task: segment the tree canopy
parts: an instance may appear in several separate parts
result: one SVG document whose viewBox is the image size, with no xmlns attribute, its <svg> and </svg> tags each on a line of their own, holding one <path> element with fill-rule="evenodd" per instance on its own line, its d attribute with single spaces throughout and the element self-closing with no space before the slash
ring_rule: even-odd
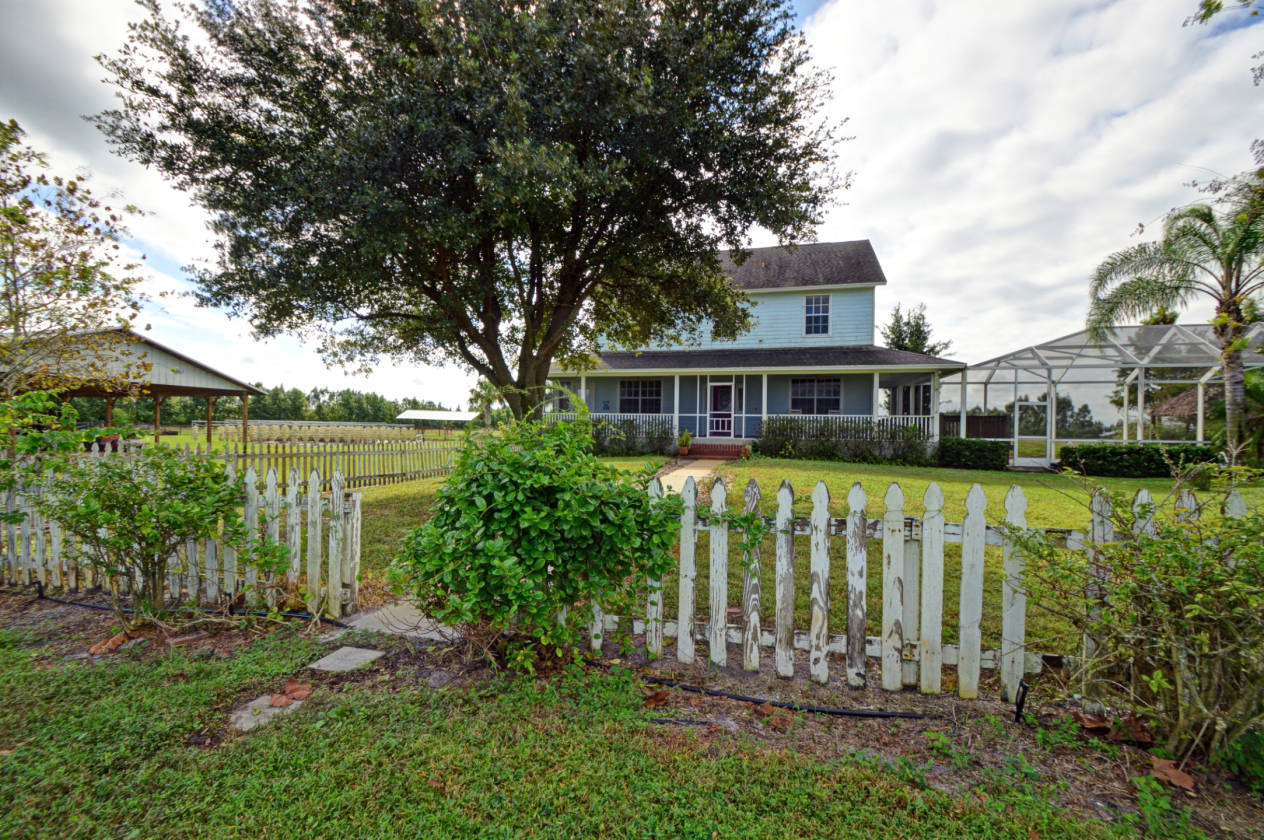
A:
<svg viewBox="0 0 1264 840">
<path fill-rule="evenodd" d="M 149 13 L 120 52 L 101 61 L 120 92 L 121 106 L 95 120 L 120 152 L 162 172 L 212 213 L 219 260 L 197 272 L 201 300 L 247 316 L 263 335 L 286 331 L 319 334 L 329 360 L 368 363 L 381 354 L 418 361 L 458 360 L 501 389 L 517 417 L 538 405 L 553 358 L 582 365 L 600 343 L 627 346 L 737 334 L 750 324 L 746 300 L 720 273 L 717 250 L 746 246 L 750 229 L 759 226 L 785 241 L 808 239 L 839 179 L 833 168 L 834 128 L 818 115 L 828 79 L 813 68 L 785 0 L 560 0 L 524 5 L 497 0 L 358 0 L 168 2 L 142 0 Z"/>
<path fill-rule="evenodd" d="M 902 311 L 898 302 L 892 313 L 889 323 L 880 329 L 886 346 L 892 349 L 904 350 L 934 356 L 947 352 L 951 345 L 950 341 L 935 341 L 932 337 L 932 330 L 925 313 L 925 303 L 920 303 L 906 312 Z"/>
<path fill-rule="evenodd" d="M 88 382 L 124 387 L 129 374 L 145 366 L 139 356 L 128 359 L 128 341 L 115 329 L 129 326 L 139 310 L 135 264 L 125 261 L 119 243 L 124 234 L 123 216 L 135 208 L 110 206 L 94 195 L 83 180 L 53 173 L 45 156 L 24 142 L 24 132 L 16 121 L 0 122 L 0 397 L 27 391 L 71 387 Z"/>
</svg>

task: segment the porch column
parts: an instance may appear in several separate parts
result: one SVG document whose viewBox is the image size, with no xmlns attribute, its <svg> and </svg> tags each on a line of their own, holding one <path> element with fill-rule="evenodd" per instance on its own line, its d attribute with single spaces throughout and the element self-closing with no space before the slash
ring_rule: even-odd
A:
<svg viewBox="0 0 1264 840">
<path fill-rule="evenodd" d="M 761 425 L 760 430 L 762 439 L 764 424 L 766 422 L 768 413 L 768 374 L 762 374 L 761 391 Z"/>
<path fill-rule="evenodd" d="M 680 432 L 680 374 L 675 374 L 674 379 L 673 408 L 673 436 L 678 436 Z"/>
<path fill-rule="evenodd" d="M 959 437 L 963 438 L 967 438 L 967 390 L 968 368 L 962 368 L 961 373 L 960 398 L 959 415 Z"/>
<path fill-rule="evenodd" d="M 586 375 L 581 374 L 579 386 L 579 399 L 587 409 L 586 388 Z"/>
<path fill-rule="evenodd" d="M 930 407 L 933 414 L 933 423 L 932 428 L 933 432 L 932 441 L 938 443 L 940 436 L 940 424 L 941 418 L 939 406 L 940 391 L 939 378 L 939 372 L 935 370 L 932 374 Z"/>
<path fill-rule="evenodd" d="M 871 418 L 879 417 L 880 395 L 879 374 L 876 370 L 873 374 L 873 384 L 871 401 Z"/>
<path fill-rule="evenodd" d="M 165 398 L 157 395 L 154 395 L 154 438 L 155 444 L 160 443 L 161 429 L 161 405 Z"/>
<path fill-rule="evenodd" d="M 106 409 L 105 416 L 105 426 L 109 427 L 113 426 L 113 411 L 116 397 L 105 397 L 105 404 Z"/>
</svg>

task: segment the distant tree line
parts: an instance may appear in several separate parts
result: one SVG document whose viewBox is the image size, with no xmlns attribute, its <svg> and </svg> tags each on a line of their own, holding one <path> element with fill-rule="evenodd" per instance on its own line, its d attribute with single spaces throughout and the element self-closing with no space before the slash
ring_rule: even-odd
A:
<svg viewBox="0 0 1264 840">
<path fill-rule="evenodd" d="M 440 403 L 412 398 L 393 400 L 376 393 L 347 389 L 336 390 L 316 388 L 306 392 L 299 389 L 277 386 L 266 389 L 264 395 L 251 397 L 249 404 L 251 420 L 321 421 L 355 423 L 392 423 L 403 410 L 411 409 L 448 410 Z M 169 397 L 162 404 L 163 424 L 186 425 L 206 419 L 206 403 L 204 398 Z M 132 399 L 121 399 L 115 403 L 114 418 L 116 423 L 153 423 L 153 399 L 148 396 Z M 77 398 L 73 400 L 82 423 L 103 424 L 105 419 L 105 400 L 97 398 Z M 216 399 L 214 410 L 215 420 L 240 419 L 242 412 L 241 400 L 233 396 Z"/>
</svg>

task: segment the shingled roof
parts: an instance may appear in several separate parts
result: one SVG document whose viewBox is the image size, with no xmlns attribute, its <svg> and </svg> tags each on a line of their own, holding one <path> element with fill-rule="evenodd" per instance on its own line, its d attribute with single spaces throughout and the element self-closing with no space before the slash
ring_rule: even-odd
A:
<svg viewBox="0 0 1264 840">
<path fill-rule="evenodd" d="M 720 254 L 721 268 L 733 281 L 736 287 L 745 290 L 791 288 L 830 285 L 885 285 L 887 281 L 869 240 L 808 244 L 787 247 L 749 248 L 747 260 L 738 267 L 727 251 Z"/>
<path fill-rule="evenodd" d="M 963 363 L 921 354 L 869 345 L 827 347 L 684 350 L 598 353 L 598 371 L 648 371 L 653 370 L 676 371 L 699 370 L 762 370 L 818 368 L 824 369 L 847 368 L 872 369 L 886 367 L 948 370 L 966 367 Z"/>
</svg>

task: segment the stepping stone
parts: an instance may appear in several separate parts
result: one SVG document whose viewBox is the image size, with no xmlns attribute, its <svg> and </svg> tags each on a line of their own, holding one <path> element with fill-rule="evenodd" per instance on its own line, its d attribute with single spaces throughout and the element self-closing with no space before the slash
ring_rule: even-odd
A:
<svg viewBox="0 0 1264 840">
<path fill-rule="evenodd" d="M 441 640 L 452 637 L 453 630 L 424 615 L 411 602 L 401 601 L 364 613 L 349 621 L 350 626 L 359 630 L 369 630 L 418 639 Z"/>
<path fill-rule="evenodd" d="M 308 666 L 312 669 L 333 672 L 346 672 L 371 662 L 384 655 L 382 651 L 344 646 Z"/>
<path fill-rule="evenodd" d="M 268 723 L 280 715 L 291 713 L 302 705 L 304 701 L 294 700 L 288 706 L 278 707 L 271 705 L 273 694 L 269 693 L 257 698 L 239 709 L 235 710 L 230 717 L 230 727 L 243 733 Z"/>
</svg>

